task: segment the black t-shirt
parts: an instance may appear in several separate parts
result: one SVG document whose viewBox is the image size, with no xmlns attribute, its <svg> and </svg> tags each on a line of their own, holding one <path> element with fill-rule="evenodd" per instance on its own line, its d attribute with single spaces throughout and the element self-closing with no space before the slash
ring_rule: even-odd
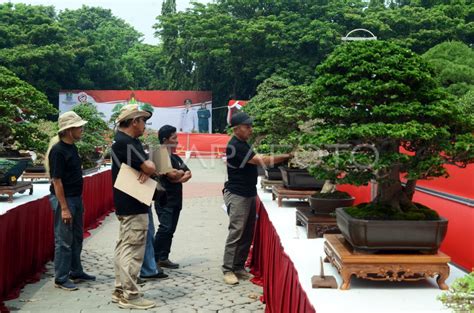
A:
<svg viewBox="0 0 474 313">
<path fill-rule="evenodd" d="M 166 191 L 166 199 L 167 197 L 166 204 L 163 205 L 167 207 L 177 208 L 182 209 L 182 183 L 176 183 L 170 182 L 166 176 L 161 176 L 160 181 L 162 185 Z M 181 170 L 185 172 L 190 170 L 179 156 L 175 154 L 170 155 L 171 164 L 174 169 Z"/>
<path fill-rule="evenodd" d="M 112 151 L 111 155 L 112 159 L 112 175 L 113 185 L 114 185 L 122 163 L 125 163 L 136 170 L 141 171 L 140 167 L 148 158 L 140 141 L 136 138 L 134 138 L 120 131 L 117 131 L 112 146 Z M 117 215 L 132 215 L 148 213 L 149 206 L 143 203 L 121 191 L 113 187 L 113 196 Z"/>
<path fill-rule="evenodd" d="M 78 196 L 82 195 L 83 187 L 82 167 L 82 163 L 78 153 L 77 147 L 73 144 L 68 144 L 62 141 L 60 141 L 52 147 L 49 156 L 49 165 L 50 169 L 49 173 L 51 178 L 57 178 L 61 179 L 65 196 L 68 197 Z M 55 194 L 54 186 L 51 183 L 50 190 L 51 194 Z"/>
<path fill-rule="evenodd" d="M 256 187 L 258 174 L 257 171 L 257 166 L 247 162 L 255 156 L 255 153 L 247 142 L 239 140 L 237 137 L 233 136 L 229 142 L 226 149 L 228 181 L 224 184 L 226 189 L 235 194 L 246 197 L 252 197 L 257 195 Z"/>
</svg>

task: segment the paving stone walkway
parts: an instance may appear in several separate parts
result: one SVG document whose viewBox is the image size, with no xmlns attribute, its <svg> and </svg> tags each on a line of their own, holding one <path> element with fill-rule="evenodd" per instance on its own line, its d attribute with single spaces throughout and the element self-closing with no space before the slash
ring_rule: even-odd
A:
<svg viewBox="0 0 474 313">
<path fill-rule="evenodd" d="M 222 208 L 222 198 L 220 194 L 225 177 L 225 169 L 222 163 L 217 161 L 191 159 L 188 163 L 193 172 L 193 178 L 185 187 L 184 205 L 174 240 L 170 259 L 182 266 L 177 270 L 164 269 L 171 278 L 164 280 L 147 282 L 142 288 L 146 298 L 156 302 L 158 306 L 147 311 L 158 312 L 243 312 L 264 312 L 264 305 L 259 300 L 263 289 L 247 281 L 241 281 L 237 286 L 229 286 L 223 283 L 221 269 L 223 249 L 227 231 L 227 217 Z M 79 290 L 70 292 L 54 288 L 53 279 L 53 264 L 48 262 L 46 271 L 39 282 L 27 285 L 23 290 L 19 298 L 4 303 L 13 312 L 120 312 L 129 311 L 121 309 L 110 301 L 114 278 L 113 265 L 113 253 L 118 231 L 118 222 L 114 214 L 110 214 L 100 227 L 92 231 L 90 237 L 85 240 L 82 259 L 86 271 L 98 277 L 96 282 L 78 284 Z"/>
</svg>

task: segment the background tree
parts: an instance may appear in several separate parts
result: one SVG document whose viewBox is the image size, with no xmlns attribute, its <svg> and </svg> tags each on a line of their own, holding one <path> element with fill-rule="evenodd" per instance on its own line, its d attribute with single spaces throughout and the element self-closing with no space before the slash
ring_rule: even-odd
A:
<svg viewBox="0 0 474 313">
<path fill-rule="evenodd" d="M 456 42 L 448 41 L 435 46 L 423 54 L 423 58 L 432 65 L 440 83 L 448 92 L 458 97 L 461 97 L 469 91 L 474 89 L 474 50 L 461 42 Z"/>
<path fill-rule="evenodd" d="M 292 151 L 299 141 L 299 124 L 308 119 L 308 113 L 305 109 L 311 104 L 306 86 L 294 86 L 287 80 L 278 76 L 274 75 L 260 84 L 257 90 L 257 95 L 250 100 L 243 110 L 247 112 L 250 116 L 254 117 L 253 130 L 253 136 L 252 140 L 258 153 L 286 153 Z"/>
<path fill-rule="evenodd" d="M 97 161 L 101 158 L 102 154 L 106 151 L 108 146 L 111 142 L 112 132 L 105 121 L 102 113 L 100 113 L 94 105 L 90 103 L 83 103 L 74 107 L 73 111 L 77 113 L 80 117 L 88 122 L 85 126 L 83 135 L 81 140 L 76 144 L 82 160 L 82 164 L 84 169 L 94 168 L 98 165 Z"/>
<path fill-rule="evenodd" d="M 457 104 L 439 89 L 427 64 L 418 56 L 409 50 L 385 41 L 351 42 L 338 47 L 318 69 L 319 76 L 314 83 L 313 102 L 310 108 L 312 117 L 323 120 L 314 127 L 312 134 L 305 136 L 305 142 L 329 149 L 335 152 L 321 158 L 319 166 L 314 168 L 315 175 L 319 178 L 326 178 L 334 170 L 343 170 L 346 174 L 338 178 L 338 182 L 360 185 L 375 179 L 379 182 L 377 195 L 373 203 L 385 210 L 379 214 L 384 216 L 390 213 L 399 214 L 414 207 L 412 199 L 417 180 L 433 177 L 446 176 L 448 171 L 442 165 L 448 163 L 463 167 L 474 160 L 473 111 L 466 115 Z M 402 174 L 407 180 L 406 186 L 402 186 L 400 179 Z M 410 153 L 406 154 L 400 152 L 400 146 Z M 416 214 L 410 218 L 421 218 Z"/>
<path fill-rule="evenodd" d="M 13 72 L 0 65 L 0 131 L 1 137 L 0 150 L 35 150 L 42 153 L 46 150 L 49 139 L 48 134 L 44 132 L 40 126 L 43 120 L 50 114 L 54 114 L 57 112 L 54 108 L 48 101 L 45 95 L 29 84 L 18 78 Z"/>
<path fill-rule="evenodd" d="M 74 61 L 74 53 L 67 48 L 65 43 L 68 32 L 59 24 L 53 7 L 6 3 L 0 5 L 0 64 L 10 69 L 21 79 L 27 82 L 48 96 L 49 101 L 57 103 L 58 91 L 66 82 L 71 81 L 71 76 L 74 72 L 72 68 Z"/>
</svg>

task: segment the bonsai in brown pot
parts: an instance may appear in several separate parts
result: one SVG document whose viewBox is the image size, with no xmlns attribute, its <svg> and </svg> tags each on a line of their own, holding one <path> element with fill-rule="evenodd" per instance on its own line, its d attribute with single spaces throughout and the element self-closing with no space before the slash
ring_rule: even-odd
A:
<svg viewBox="0 0 474 313">
<path fill-rule="evenodd" d="M 413 201 L 417 180 L 449 175 L 443 164 L 451 164 L 463 167 L 474 161 L 474 113 L 465 109 L 454 99 L 445 94 L 438 86 L 431 69 L 413 52 L 389 42 L 381 41 L 361 41 L 341 45 L 317 69 L 319 76 L 314 83 L 312 91 L 313 99 L 310 109 L 311 118 L 320 119 L 312 128 L 310 133 L 303 136 L 303 143 L 313 145 L 330 152 L 320 159 L 321 166 L 311 169 L 317 178 L 333 178 L 334 171 L 343 171 L 344 175 L 336 177 L 335 182 L 363 185 L 375 180 L 378 186 L 376 196 L 371 203 L 362 204 L 354 208 L 336 210 L 338 225 L 347 241 L 355 248 L 373 250 L 412 250 L 436 252 L 446 233 L 448 221 L 432 210 Z"/>
</svg>

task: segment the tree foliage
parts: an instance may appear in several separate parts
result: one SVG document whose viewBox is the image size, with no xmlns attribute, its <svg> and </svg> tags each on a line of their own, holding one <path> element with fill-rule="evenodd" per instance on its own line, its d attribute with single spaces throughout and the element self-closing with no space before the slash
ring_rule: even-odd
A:
<svg viewBox="0 0 474 313">
<path fill-rule="evenodd" d="M 335 152 L 321 158 L 321 167 L 314 169 L 319 178 L 327 177 L 334 170 L 343 170 L 346 174 L 338 178 L 338 182 L 360 185 L 375 179 L 380 182 L 378 195 L 375 201 L 396 209 L 403 209 L 412 205 L 411 198 L 417 180 L 448 175 L 442 164 L 451 163 L 462 167 L 474 161 L 473 112 L 465 115 L 457 103 L 439 88 L 428 65 L 418 56 L 409 50 L 385 41 L 354 42 L 338 47 L 317 69 L 319 76 L 313 84 L 313 103 L 310 108 L 311 117 L 323 120 L 315 126 L 312 133 L 305 136 L 304 142 L 323 147 Z M 408 180 L 407 187 L 402 187 L 400 180 L 401 173 Z M 410 153 L 400 153 L 400 146 Z"/>
<path fill-rule="evenodd" d="M 48 101 L 45 95 L 29 84 L 18 78 L 13 72 L 0 65 L 0 133 L 1 135 L 0 150 L 35 150 L 43 153 L 47 149 L 48 136 L 41 128 L 42 120 L 46 118 L 50 114 L 55 114 L 56 110 Z"/>
<path fill-rule="evenodd" d="M 471 90 L 474 90 L 474 50 L 461 42 L 455 42 L 447 41 L 435 46 L 423 54 L 423 58 L 432 65 L 442 86 L 450 93 L 457 97 L 461 97 L 462 96 Z"/>
<path fill-rule="evenodd" d="M 308 119 L 308 115 L 306 109 L 310 103 L 306 86 L 294 86 L 286 79 L 274 75 L 266 80 L 258 87 L 256 96 L 251 99 L 244 109 L 251 117 L 254 117 L 253 130 L 253 136 L 254 146 L 259 153 L 290 152 L 298 143 L 299 131 L 298 124 Z"/>
<path fill-rule="evenodd" d="M 81 142 L 77 142 L 77 148 L 82 160 L 83 168 L 93 168 L 97 166 L 97 160 L 101 157 L 101 153 L 105 151 L 112 137 L 112 133 L 104 119 L 103 113 L 102 115 L 93 104 L 87 103 L 83 103 L 74 107 L 73 111 L 77 113 L 80 117 L 88 122 L 85 126 Z"/>
</svg>

